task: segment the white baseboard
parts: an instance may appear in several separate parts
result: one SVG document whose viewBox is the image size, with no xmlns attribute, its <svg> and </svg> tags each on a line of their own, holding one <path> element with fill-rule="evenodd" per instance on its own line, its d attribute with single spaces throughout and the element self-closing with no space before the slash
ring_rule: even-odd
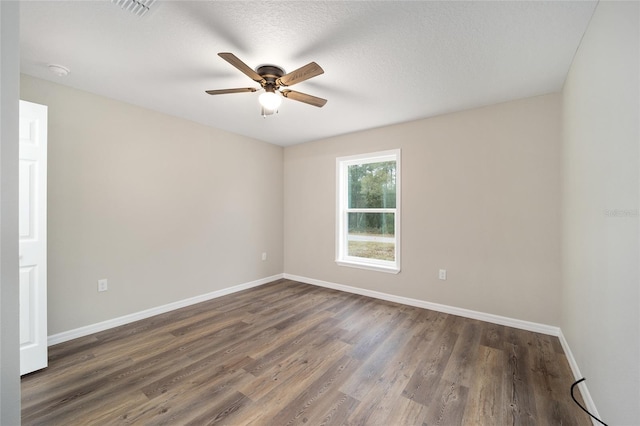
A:
<svg viewBox="0 0 640 426">
<path fill-rule="evenodd" d="M 561 330 L 558 336 L 562 347 L 576 381 L 584 377 L 581 375 L 579 368 L 566 339 Z M 599 418 L 600 416 L 593 400 L 589 392 L 586 381 L 584 381 L 577 385 L 579 389 L 587 409 L 590 413 Z M 593 425 L 597 425 L 601 424 L 592 418 Z"/>
<path fill-rule="evenodd" d="M 300 276 L 285 273 L 283 278 L 360 295 L 436 311 L 497 324 L 553 336 L 559 336 L 560 332 L 559 327 L 552 326 L 491 314 L 416 299 L 384 293 L 366 289 L 328 282 Z"/>
<path fill-rule="evenodd" d="M 279 274 L 268 277 L 216 291 L 145 310 L 98 323 L 48 336 L 48 346 L 53 345 L 95 333 L 167 312 L 237 292 L 262 285 L 283 278 L 285 274 Z"/>
<path fill-rule="evenodd" d="M 262 285 L 283 278 L 360 295 L 455 315 L 540 333 L 555 336 L 561 336 L 561 330 L 557 327 L 520 320 L 446 305 L 349 286 L 290 274 L 283 273 L 201 295 L 112 319 L 56 334 L 48 336 L 48 342 L 49 346 L 98 332 L 191 305 Z M 567 342 L 561 338 L 565 353 L 569 354 Z M 573 361 L 572 369 L 576 375 L 577 367 Z"/>
</svg>

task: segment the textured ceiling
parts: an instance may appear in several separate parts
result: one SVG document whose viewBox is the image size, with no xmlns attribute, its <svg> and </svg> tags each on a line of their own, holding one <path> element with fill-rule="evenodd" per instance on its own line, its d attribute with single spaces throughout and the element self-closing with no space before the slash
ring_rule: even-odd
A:
<svg viewBox="0 0 640 426">
<path fill-rule="evenodd" d="M 134 17 L 107 1 L 21 1 L 21 69 L 23 73 L 283 146 L 327 137 L 560 90 L 576 50 L 595 7 L 596 1 L 428 2 L 352 2 L 318 1 L 296 2 L 158 1 L 143 18 Z M 225 51 L 232 52 L 252 68 L 267 63 L 279 65 L 289 72 L 314 60 L 324 68 L 325 74 L 296 85 L 292 89 L 328 99 L 323 109 L 284 99 L 278 115 L 261 118 L 257 98 L 260 92 L 209 96 L 204 90 L 258 86 L 216 54 Z M 59 63 L 71 69 L 69 76 L 59 78 L 46 69 L 48 63 Z"/>
</svg>

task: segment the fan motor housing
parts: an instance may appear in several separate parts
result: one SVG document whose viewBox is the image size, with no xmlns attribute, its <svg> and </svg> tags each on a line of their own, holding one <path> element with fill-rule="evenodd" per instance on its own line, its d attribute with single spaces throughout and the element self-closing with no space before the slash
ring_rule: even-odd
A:
<svg viewBox="0 0 640 426">
<path fill-rule="evenodd" d="M 256 72 L 261 76 L 265 78 L 268 77 L 277 78 L 281 77 L 285 74 L 283 69 L 277 66 L 273 65 L 262 65 L 256 68 Z"/>
<path fill-rule="evenodd" d="M 273 86 L 277 89 L 279 85 L 277 83 L 277 79 L 286 74 L 283 69 L 277 66 L 273 65 L 263 65 L 256 68 L 256 72 L 262 77 L 263 77 L 266 82 L 262 87 L 269 86 Z"/>
</svg>

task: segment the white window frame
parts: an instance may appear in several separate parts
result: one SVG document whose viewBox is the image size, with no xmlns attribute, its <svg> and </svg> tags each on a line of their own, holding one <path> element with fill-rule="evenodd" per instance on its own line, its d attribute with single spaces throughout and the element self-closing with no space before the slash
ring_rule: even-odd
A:
<svg viewBox="0 0 640 426">
<path fill-rule="evenodd" d="M 336 261 L 338 265 L 392 273 L 396 274 L 400 272 L 401 266 L 400 258 L 401 214 L 401 149 L 389 150 L 336 158 Z M 353 165 L 384 162 L 387 161 L 396 161 L 396 208 L 353 209 L 348 207 L 348 167 Z M 394 213 L 395 261 L 362 258 L 348 255 L 348 213 L 359 213 L 357 212 Z"/>
</svg>

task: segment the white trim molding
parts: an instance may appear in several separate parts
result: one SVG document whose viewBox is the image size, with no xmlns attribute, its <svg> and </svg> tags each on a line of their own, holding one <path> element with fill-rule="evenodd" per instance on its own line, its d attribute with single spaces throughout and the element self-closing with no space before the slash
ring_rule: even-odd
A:
<svg viewBox="0 0 640 426">
<path fill-rule="evenodd" d="M 304 277 L 285 273 L 283 278 L 305 283 L 370 297 L 397 303 L 445 313 L 516 328 L 548 335 L 559 336 L 560 332 L 559 327 L 542 324 L 491 314 L 426 301 L 389 294 L 361 288 Z"/>
<path fill-rule="evenodd" d="M 401 191 L 401 149 L 390 150 L 340 157 L 336 157 L 336 234 L 335 261 L 339 265 L 396 274 L 400 272 L 401 266 Z M 350 207 L 349 167 L 382 162 L 395 162 L 395 207 Z M 394 214 L 394 235 L 381 238 L 394 243 L 394 260 L 390 261 L 381 259 L 352 256 L 348 254 L 348 247 L 349 241 L 353 236 L 349 234 L 349 213 L 378 214 Z M 359 237 L 366 241 L 381 241 L 380 235 L 376 237 L 361 235 Z"/>
<path fill-rule="evenodd" d="M 48 336 L 48 346 L 50 346 L 119 326 L 188 306 L 234 293 L 244 290 L 262 285 L 284 278 L 284 273 L 249 282 L 186 299 L 123 316 L 109 320 Z"/>
<path fill-rule="evenodd" d="M 558 337 L 573 374 L 576 381 L 582 379 L 583 377 L 581 373 L 567 341 L 561 329 Z M 590 413 L 599 418 L 600 416 L 593 400 L 589 392 L 586 381 L 584 381 L 577 385 L 579 389 L 587 409 Z M 600 423 L 591 418 L 593 425 L 599 425 Z"/>
</svg>

